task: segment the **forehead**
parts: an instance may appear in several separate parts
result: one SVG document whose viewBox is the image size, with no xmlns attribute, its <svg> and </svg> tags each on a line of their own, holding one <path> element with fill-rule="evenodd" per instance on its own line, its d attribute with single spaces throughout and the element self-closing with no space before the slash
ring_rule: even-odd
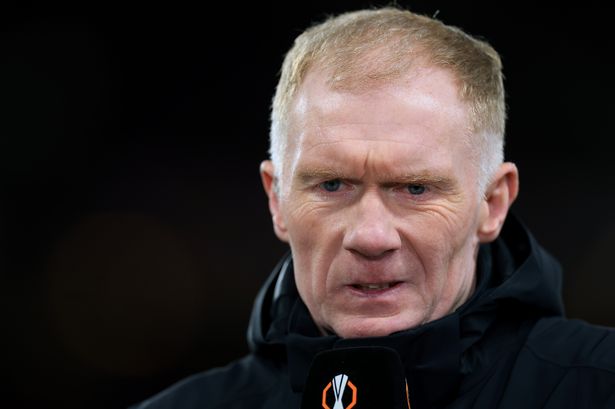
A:
<svg viewBox="0 0 615 409">
<path fill-rule="evenodd" d="M 327 74 L 314 69 L 308 73 L 293 103 L 289 119 L 289 154 L 295 161 L 313 150 L 319 151 L 320 156 L 331 150 L 325 147 L 343 144 L 345 152 L 360 146 L 367 147 L 371 150 L 380 150 L 389 156 L 405 149 L 405 153 L 414 156 L 414 160 L 440 157 L 456 151 L 467 153 L 470 131 L 468 106 L 460 100 L 457 82 L 450 72 L 437 68 L 423 67 L 414 70 L 404 77 L 372 87 L 331 88 Z"/>
</svg>

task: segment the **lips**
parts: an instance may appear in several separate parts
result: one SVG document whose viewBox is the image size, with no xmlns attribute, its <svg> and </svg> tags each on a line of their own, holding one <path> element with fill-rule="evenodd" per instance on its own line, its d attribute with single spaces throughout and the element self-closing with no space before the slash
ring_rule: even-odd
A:
<svg viewBox="0 0 615 409">
<path fill-rule="evenodd" d="M 366 290 L 364 291 L 374 290 L 378 290 L 390 288 L 395 283 L 385 283 L 381 284 L 357 284 L 352 286 L 360 290 Z"/>
<path fill-rule="evenodd" d="M 399 281 L 391 281 L 393 282 L 371 283 L 361 283 L 349 285 L 352 289 L 363 294 L 370 295 L 375 295 L 382 294 L 398 286 L 403 282 Z"/>
</svg>

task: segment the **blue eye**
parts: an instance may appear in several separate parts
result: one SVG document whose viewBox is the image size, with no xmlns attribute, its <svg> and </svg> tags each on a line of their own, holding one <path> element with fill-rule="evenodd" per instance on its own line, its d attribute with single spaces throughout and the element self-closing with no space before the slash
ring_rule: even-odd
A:
<svg viewBox="0 0 615 409">
<path fill-rule="evenodd" d="M 408 185 L 408 187 L 407 188 L 409 193 L 413 195 L 420 195 L 426 192 L 426 187 L 422 185 L 416 185 L 412 184 L 414 185 Z"/>
<path fill-rule="evenodd" d="M 324 182 L 319 185 L 325 190 L 329 192 L 334 192 L 338 190 L 341 186 L 341 182 L 338 178 L 333 180 L 329 180 Z"/>
</svg>

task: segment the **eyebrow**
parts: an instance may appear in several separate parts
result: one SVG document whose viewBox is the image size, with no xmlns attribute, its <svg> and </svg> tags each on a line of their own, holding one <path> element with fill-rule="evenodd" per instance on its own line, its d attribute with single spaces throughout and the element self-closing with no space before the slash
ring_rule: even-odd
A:
<svg viewBox="0 0 615 409">
<path fill-rule="evenodd" d="M 296 178 L 300 183 L 304 184 L 308 184 L 316 180 L 346 179 L 345 175 L 339 172 L 332 169 L 311 169 L 298 172 Z"/>
<path fill-rule="evenodd" d="M 420 171 L 422 172 L 399 174 L 395 174 L 385 175 L 379 179 L 385 181 L 379 183 L 386 187 L 404 184 L 424 184 L 433 185 L 444 190 L 451 190 L 455 185 L 454 180 L 446 176 L 438 175 L 428 171 Z M 343 173 L 333 169 L 326 168 L 320 169 L 311 169 L 298 172 L 296 178 L 300 183 L 305 185 L 313 183 L 314 181 L 340 179 L 353 180 L 357 180 Z"/>
<path fill-rule="evenodd" d="M 389 177 L 384 177 L 385 182 L 380 183 L 385 187 L 393 187 L 397 185 L 427 185 L 432 186 L 442 191 L 452 191 L 456 184 L 453 179 L 445 176 L 435 174 L 432 172 L 419 172 L 415 173 L 411 173 L 398 175 L 392 175 Z"/>
<path fill-rule="evenodd" d="M 394 176 L 392 174 L 391 180 L 400 181 L 396 183 L 400 183 L 415 184 L 427 183 L 441 185 L 453 185 L 454 183 L 452 179 L 448 177 L 443 176 L 434 174 L 431 172 L 420 172 L 418 173 L 412 173 Z"/>
</svg>

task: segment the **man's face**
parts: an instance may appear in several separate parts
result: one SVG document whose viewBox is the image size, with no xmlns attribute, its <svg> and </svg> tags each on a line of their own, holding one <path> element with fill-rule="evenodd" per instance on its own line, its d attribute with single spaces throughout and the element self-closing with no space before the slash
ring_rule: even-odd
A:
<svg viewBox="0 0 615 409">
<path fill-rule="evenodd" d="M 311 72 L 300 89 L 290 114 L 289 145 L 279 193 L 273 196 L 272 210 L 278 236 L 289 243 L 292 250 L 297 287 L 313 318 L 320 327 L 344 337 L 383 336 L 437 319 L 451 312 L 467 299 L 473 290 L 479 225 L 484 222 L 487 207 L 477 191 L 478 165 L 472 161 L 475 156 L 468 142 L 470 124 L 466 105 L 460 101 L 453 76 L 447 71 L 435 68 L 421 68 L 395 83 L 360 92 L 336 91 L 326 85 L 324 76 L 317 71 Z"/>
</svg>

